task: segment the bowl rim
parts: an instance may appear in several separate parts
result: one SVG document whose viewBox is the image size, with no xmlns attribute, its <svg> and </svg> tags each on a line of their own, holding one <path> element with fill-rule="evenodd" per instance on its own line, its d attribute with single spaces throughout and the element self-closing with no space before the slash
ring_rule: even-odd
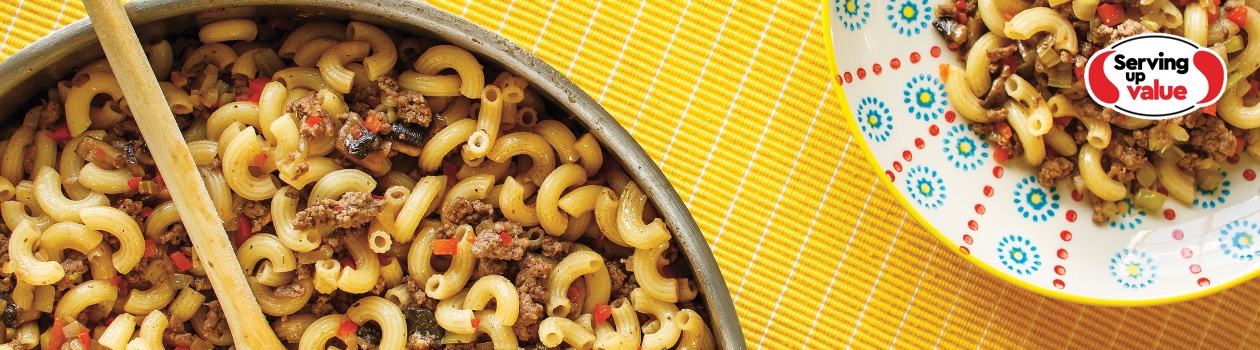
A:
<svg viewBox="0 0 1260 350">
<path fill-rule="evenodd" d="M 351 0 L 223 0 L 191 3 L 175 0 L 137 0 L 124 4 L 130 19 L 137 26 L 213 8 L 247 6 L 312 8 L 347 15 L 351 19 L 379 23 L 387 20 L 387 25 L 409 33 L 425 32 L 462 48 L 526 79 L 588 128 L 647 194 L 665 220 L 692 268 L 709 316 L 709 326 L 714 333 L 716 343 L 723 349 L 745 349 L 746 345 L 729 291 L 710 248 L 694 219 L 666 177 L 637 141 L 604 109 L 585 92 L 551 66 L 513 42 L 477 24 L 431 5 L 403 0 L 377 0 L 368 4 Z M 99 51 L 99 43 L 88 19 L 84 18 L 41 38 L 0 62 L 0 86 L 0 91 L 45 89 L 49 84 L 33 84 L 28 81 L 39 78 L 57 62 L 46 57 L 61 57 L 94 47 Z M 18 96 L 0 100 L 0 115 L 12 115 L 12 111 L 33 96 L 29 94 L 2 94 Z"/>
<path fill-rule="evenodd" d="M 952 240 L 918 212 L 896 185 L 880 172 L 877 177 L 879 182 L 888 190 L 899 205 L 905 210 L 926 230 L 951 252 L 983 270 L 989 275 L 1005 281 L 1023 289 L 1047 297 L 1088 305 L 1112 307 L 1158 306 L 1196 299 L 1226 290 L 1260 276 L 1260 267 L 1220 284 L 1214 282 L 1211 286 L 1192 292 L 1157 298 L 1143 299 L 1112 299 L 1092 297 L 1063 292 L 1016 278 L 992 265 L 970 254 L 965 253 L 951 246 Z M 835 55 L 833 29 L 830 16 L 826 19 L 825 44 L 829 58 L 827 62 L 831 83 L 837 87 L 836 93 L 841 105 L 841 112 L 850 133 L 859 144 L 860 152 L 869 163 L 877 170 L 885 170 L 862 135 L 850 105 L 844 92 L 838 67 L 838 59 Z"/>
</svg>

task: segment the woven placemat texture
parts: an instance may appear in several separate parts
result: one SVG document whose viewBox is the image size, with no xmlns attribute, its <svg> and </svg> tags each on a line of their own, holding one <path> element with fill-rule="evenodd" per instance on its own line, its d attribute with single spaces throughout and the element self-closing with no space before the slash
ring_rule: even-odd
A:
<svg viewBox="0 0 1260 350">
<path fill-rule="evenodd" d="M 893 348 L 1257 348 L 1260 336 L 1252 336 L 1260 306 L 1260 282 L 1250 282 L 1213 296 L 1166 306 L 1131 308 L 1085 306 L 1046 298 L 1020 289 L 969 265 L 914 221 L 877 180 L 879 170 L 870 165 L 844 123 L 847 107 L 828 77 L 824 1 L 658 1 L 648 5 L 613 0 L 482 2 L 430 1 L 497 32 L 540 56 L 600 102 L 638 141 L 659 164 L 697 220 L 712 248 L 733 296 L 748 347 L 780 349 Z M 11 0 L 0 3 L 0 59 L 53 30 L 85 15 L 78 2 Z"/>
</svg>

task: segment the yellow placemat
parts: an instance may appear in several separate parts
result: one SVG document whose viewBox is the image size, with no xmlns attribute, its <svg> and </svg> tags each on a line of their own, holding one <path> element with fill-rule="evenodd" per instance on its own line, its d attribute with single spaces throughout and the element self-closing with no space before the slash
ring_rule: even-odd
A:
<svg viewBox="0 0 1260 350">
<path fill-rule="evenodd" d="M 660 165 L 694 215 L 715 253 L 736 304 L 749 348 L 974 348 L 1257 348 L 1260 336 L 1251 336 L 1260 310 L 1260 282 L 1250 282 L 1222 293 L 1192 301 L 1156 307 L 1116 308 L 1085 306 L 1044 298 L 982 273 L 941 245 L 894 201 L 889 191 L 875 181 L 878 171 L 862 156 L 845 125 L 842 99 L 827 77 L 823 1 L 755 1 L 734 4 L 705 1 L 638 3 L 581 0 L 468 3 L 464 1 L 431 1 L 436 5 L 501 33 L 566 74 L 621 122 Z M 0 3 L 0 59 L 53 30 L 85 15 L 78 2 L 11 0 Z"/>
</svg>

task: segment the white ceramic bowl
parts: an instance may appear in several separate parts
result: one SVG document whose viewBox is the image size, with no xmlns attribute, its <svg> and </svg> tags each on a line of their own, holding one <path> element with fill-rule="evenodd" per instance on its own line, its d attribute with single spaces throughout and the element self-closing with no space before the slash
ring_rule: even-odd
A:
<svg viewBox="0 0 1260 350">
<path fill-rule="evenodd" d="M 993 158 L 994 146 L 986 143 L 951 108 L 938 71 L 941 63 L 960 64 L 958 53 L 950 51 L 930 22 L 935 18 L 934 7 L 946 0 L 829 0 L 828 11 L 832 37 L 827 41 L 836 58 L 833 74 L 852 113 L 844 115 L 856 135 L 904 206 L 948 247 L 985 270 L 1019 286 L 1049 296 L 1085 303 L 1118 306 L 1159 304 L 1190 299 L 1225 289 L 1260 274 L 1260 182 L 1256 178 L 1260 162 L 1244 154 L 1239 162 L 1223 167 L 1227 180 L 1214 192 L 1198 192 L 1193 205 L 1169 199 L 1165 210 L 1150 213 L 1134 209 L 1101 226 L 1091 222 L 1092 208 L 1066 184 L 1046 189 L 1035 181 L 1036 168 L 1011 162 L 999 165 Z"/>
</svg>

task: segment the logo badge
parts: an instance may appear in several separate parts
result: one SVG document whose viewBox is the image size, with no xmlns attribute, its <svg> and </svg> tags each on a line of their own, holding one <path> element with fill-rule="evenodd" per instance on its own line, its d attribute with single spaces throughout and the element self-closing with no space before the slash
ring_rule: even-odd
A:
<svg viewBox="0 0 1260 350">
<path fill-rule="evenodd" d="M 1084 82 L 1090 96 L 1099 104 L 1129 116 L 1154 120 L 1167 119 L 1187 114 L 1201 107 L 1212 105 L 1223 95 L 1226 81 L 1225 62 L 1214 52 L 1184 38 L 1172 35 L 1152 33 L 1133 36 L 1117 42 L 1093 54 L 1086 65 Z"/>
</svg>

